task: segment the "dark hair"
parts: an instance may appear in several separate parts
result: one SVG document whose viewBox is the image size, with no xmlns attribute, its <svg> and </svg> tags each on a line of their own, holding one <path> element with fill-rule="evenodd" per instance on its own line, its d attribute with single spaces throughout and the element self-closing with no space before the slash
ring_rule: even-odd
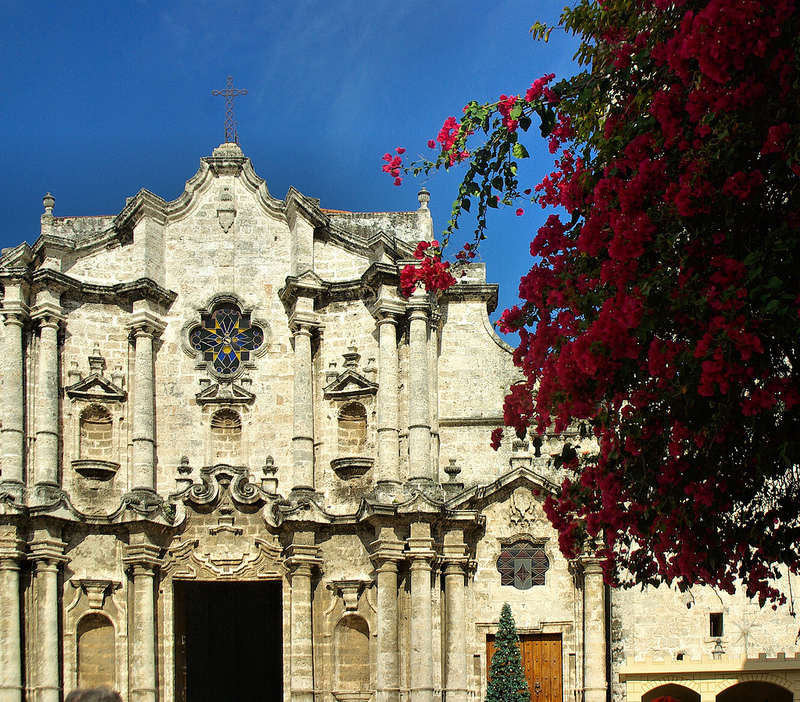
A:
<svg viewBox="0 0 800 702">
<path fill-rule="evenodd" d="M 76 689 L 70 692 L 66 697 L 64 702 L 123 702 L 120 693 L 107 687 L 99 687 L 88 689 Z"/>
</svg>

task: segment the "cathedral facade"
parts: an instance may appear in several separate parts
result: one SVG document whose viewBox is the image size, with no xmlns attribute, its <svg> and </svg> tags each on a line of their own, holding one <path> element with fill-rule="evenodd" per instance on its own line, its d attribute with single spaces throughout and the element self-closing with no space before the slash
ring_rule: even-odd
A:
<svg viewBox="0 0 800 702">
<path fill-rule="evenodd" d="M 399 275 L 420 240 L 432 238 L 433 226 L 424 189 L 413 212 L 354 213 L 329 210 L 292 188 L 282 201 L 272 196 L 236 143 L 214 149 L 178 199 L 167 202 L 143 189 L 116 217 L 55 217 L 53 197 L 45 196 L 40 238 L 3 251 L 0 519 L 0 702 L 58 702 L 74 687 L 110 686 L 132 702 L 200 702 L 243 698 L 279 702 L 466 702 L 484 697 L 496 623 L 503 603 L 509 602 L 517 622 L 531 698 L 535 702 L 649 701 L 667 693 L 682 701 L 800 700 L 800 660 L 795 659 L 794 601 L 769 613 L 741 598 L 701 589 L 684 594 L 665 588 L 613 593 L 604 583 L 600 561 L 590 556 L 566 560 L 542 511 L 542 500 L 562 478 L 552 459 L 568 443 L 577 450 L 591 449 L 576 433 L 507 442 L 497 453 L 489 448 L 489 431 L 502 423 L 502 399 L 516 375 L 508 345 L 495 335 L 488 320 L 498 293 L 476 264 L 446 293 L 399 295 Z"/>
</svg>

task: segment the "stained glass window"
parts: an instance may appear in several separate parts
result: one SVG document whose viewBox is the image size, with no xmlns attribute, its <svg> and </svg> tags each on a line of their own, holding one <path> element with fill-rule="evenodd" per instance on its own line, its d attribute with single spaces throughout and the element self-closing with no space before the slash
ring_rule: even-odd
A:
<svg viewBox="0 0 800 702">
<path fill-rule="evenodd" d="M 251 324 L 249 315 L 243 315 L 234 304 L 226 303 L 217 306 L 211 314 L 202 316 L 202 324 L 190 331 L 190 345 L 197 351 L 202 353 L 204 360 L 210 363 L 214 371 L 221 375 L 234 375 L 242 363 L 250 359 L 250 352 L 259 348 L 264 342 L 264 334 L 262 328 Z"/>
<path fill-rule="evenodd" d="M 501 585 L 511 585 L 520 590 L 525 590 L 535 585 L 545 585 L 545 575 L 549 567 L 549 562 L 545 554 L 543 545 L 525 541 L 518 541 L 509 546 L 504 546 L 497 561 L 497 568 L 501 575 Z"/>
</svg>

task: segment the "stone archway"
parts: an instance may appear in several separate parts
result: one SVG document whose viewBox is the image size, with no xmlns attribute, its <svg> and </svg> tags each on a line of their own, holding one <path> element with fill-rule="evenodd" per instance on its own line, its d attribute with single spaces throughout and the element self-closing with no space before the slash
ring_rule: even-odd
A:
<svg viewBox="0 0 800 702">
<path fill-rule="evenodd" d="M 669 697 L 681 702 L 700 702 L 701 698 L 700 694 L 682 684 L 670 683 L 653 688 L 646 693 L 641 698 L 642 702 L 655 702 L 663 697 Z"/>
<path fill-rule="evenodd" d="M 716 702 L 792 702 L 793 698 L 792 692 L 776 684 L 764 681 L 752 680 L 738 683 L 727 688 L 719 693 L 716 698 Z"/>
</svg>

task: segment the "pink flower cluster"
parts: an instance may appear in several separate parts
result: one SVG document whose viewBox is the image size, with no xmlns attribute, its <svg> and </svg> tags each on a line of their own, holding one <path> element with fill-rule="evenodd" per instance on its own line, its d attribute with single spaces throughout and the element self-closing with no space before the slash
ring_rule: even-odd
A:
<svg viewBox="0 0 800 702">
<path fill-rule="evenodd" d="M 397 155 L 393 156 L 389 153 L 387 153 L 381 158 L 386 162 L 382 168 L 383 171 L 390 174 L 394 179 L 394 185 L 398 186 L 402 184 L 402 179 L 400 176 L 400 170 L 402 166 L 402 161 L 401 156 L 405 153 L 405 149 L 399 146 L 396 150 Z"/>
<path fill-rule="evenodd" d="M 413 255 L 420 263 L 405 266 L 401 271 L 400 286 L 402 294 L 407 297 L 411 296 L 420 284 L 428 291 L 443 291 L 455 284 L 456 280 L 450 272 L 450 262 L 443 261 L 439 241 L 420 241 Z"/>
</svg>

